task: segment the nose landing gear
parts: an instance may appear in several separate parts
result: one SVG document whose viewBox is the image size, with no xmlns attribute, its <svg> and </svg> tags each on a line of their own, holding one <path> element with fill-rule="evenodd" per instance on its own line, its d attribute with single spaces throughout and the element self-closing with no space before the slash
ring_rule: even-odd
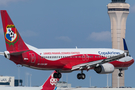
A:
<svg viewBox="0 0 135 90">
<path fill-rule="evenodd" d="M 120 72 L 119 72 L 118 76 L 121 77 L 122 77 L 122 73 L 123 75 L 122 70 L 123 69 L 119 69 Z"/>
</svg>

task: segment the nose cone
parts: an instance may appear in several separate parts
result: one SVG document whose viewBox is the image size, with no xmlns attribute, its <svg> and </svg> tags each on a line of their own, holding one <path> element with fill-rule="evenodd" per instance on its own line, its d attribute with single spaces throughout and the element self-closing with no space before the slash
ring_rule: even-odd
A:
<svg viewBox="0 0 135 90">
<path fill-rule="evenodd" d="M 128 68 L 130 66 L 134 63 L 134 59 L 129 60 L 131 61 L 125 62 L 125 64 Z"/>
<path fill-rule="evenodd" d="M 134 63 L 134 59 L 132 57 L 128 57 L 130 58 L 125 60 L 128 60 L 124 62 L 124 67 L 128 67 L 132 65 Z"/>
<path fill-rule="evenodd" d="M 134 63 L 134 59 L 133 58 L 130 62 L 130 66 L 131 65 Z"/>
</svg>

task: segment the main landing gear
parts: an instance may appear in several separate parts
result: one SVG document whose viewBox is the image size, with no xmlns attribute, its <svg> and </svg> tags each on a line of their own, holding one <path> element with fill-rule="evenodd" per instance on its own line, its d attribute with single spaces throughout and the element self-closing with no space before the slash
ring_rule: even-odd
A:
<svg viewBox="0 0 135 90">
<path fill-rule="evenodd" d="M 60 79 L 62 76 L 62 75 L 59 71 L 55 71 L 57 72 L 53 74 L 53 77 L 56 78 Z"/>
<path fill-rule="evenodd" d="M 120 72 L 119 72 L 118 76 L 121 77 L 122 77 L 123 72 L 122 74 L 121 71 L 122 73 L 122 69 L 119 69 Z"/>
<path fill-rule="evenodd" d="M 83 72 L 82 70 L 81 73 L 78 73 L 77 76 L 78 79 L 85 79 L 86 76 Z"/>
</svg>

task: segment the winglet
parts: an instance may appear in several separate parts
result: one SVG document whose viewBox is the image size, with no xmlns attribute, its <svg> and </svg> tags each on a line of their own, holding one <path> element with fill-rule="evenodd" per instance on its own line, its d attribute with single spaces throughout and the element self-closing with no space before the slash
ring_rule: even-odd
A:
<svg viewBox="0 0 135 90">
<path fill-rule="evenodd" d="M 49 77 L 43 85 L 41 90 L 52 90 L 57 89 L 55 87 L 57 83 L 59 80 L 58 78 L 53 78 L 53 74 L 57 71 L 54 71 Z"/>
<path fill-rule="evenodd" d="M 128 49 L 125 39 L 123 37 L 123 39 L 124 51 L 128 51 Z"/>
</svg>

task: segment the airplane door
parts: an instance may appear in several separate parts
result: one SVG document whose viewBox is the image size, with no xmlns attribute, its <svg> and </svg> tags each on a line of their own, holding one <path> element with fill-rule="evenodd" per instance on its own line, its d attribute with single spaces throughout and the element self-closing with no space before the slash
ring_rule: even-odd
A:
<svg viewBox="0 0 135 90">
<path fill-rule="evenodd" d="M 89 59 L 89 57 L 87 53 L 86 55 L 85 58 L 86 56 L 86 61 L 90 60 Z"/>
<path fill-rule="evenodd" d="M 23 60 L 25 64 L 29 65 L 31 61 L 30 58 L 29 54 L 30 53 L 26 52 L 22 54 Z"/>
<path fill-rule="evenodd" d="M 31 63 L 35 63 L 36 59 L 36 55 L 33 53 L 29 53 L 30 57 L 30 59 Z"/>
<path fill-rule="evenodd" d="M 85 61 L 85 54 L 82 55 L 82 60 Z"/>
</svg>

